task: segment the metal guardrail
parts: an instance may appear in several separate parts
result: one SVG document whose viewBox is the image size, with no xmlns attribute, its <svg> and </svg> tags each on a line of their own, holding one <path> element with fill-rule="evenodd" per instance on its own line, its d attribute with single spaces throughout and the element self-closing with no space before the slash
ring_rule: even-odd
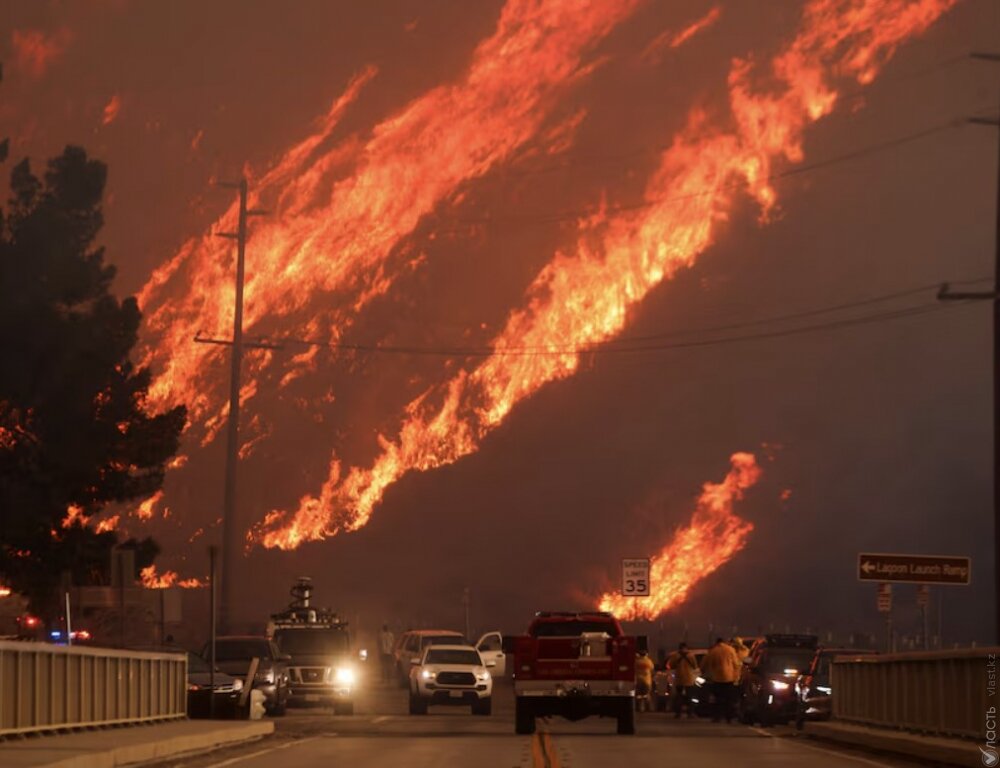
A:
<svg viewBox="0 0 1000 768">
<path fill-rule="evenodd" d="M 884 655 L 838 657 L 831 666 L 832 706 L 833 718 L 843 721 L 903 730 L 929 735 L 982 738 L 986 728 L 986 714 L 990 705 L 987 690 L 989 660 L 995 663 L 1000 648 L 974 648 L 946 651 L 904 653 Z"/>
<path fill-rule="evenodd" d="M 138 723 L 182 718 L 186 716 L 187 657 L 183 654 L 151 653 L 94 648 L 57 646 L 40 643 L 0 641 L 0 736 L 57 730 L 86 726 Z"/>
</svg>

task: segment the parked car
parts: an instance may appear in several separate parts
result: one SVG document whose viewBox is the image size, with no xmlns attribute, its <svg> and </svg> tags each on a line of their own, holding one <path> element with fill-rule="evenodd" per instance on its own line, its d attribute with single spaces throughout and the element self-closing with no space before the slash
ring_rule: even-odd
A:
<svg viewBox="0 0 1000 768">
<path fill-rule="evenodd" d="M 800 676 L 796 684 L 797 705 L 796 716 L 796 725 L 800 730 L 806 720 L 825 720 L 830 718 L 832 693 L 831 678 L 831 665 L 835 657 L 842 656 L 853 658 L 875 655 L 877 651 L 864 649 L 852 649 L 820 648 L 815 654 L 806 672 Z"/>
<path fill-rule="evenodd" d="M 234 676 L 245 678 L 253 658 L 259 658 L 259 663 L 253 682 L 253 689 L 263 692 L 265 711 L 271 716 L 281 716 L 285 714 L 290 691 L 287 667 L 287 657 L 282 655 L 273 641 L 264 636 L 223 636 L 216 639 L 216 661 L 218 668 Z M 202 654 L 206 658 L 210 657 L 209 649 L 207 645 Z"/>
<path fill-rule="evenodd" d="M 477 649 L 468 645 L 427 645 L 418 661 L 412 664 L 409 676 L 409 713 L 413 715 L 426 714 L 429 705 L 469 705 L 474 715 L 490 715 L 492 700 L 492 677 Z"/>
<path fill-rule="evenodd" d="M 450 630 L 428 629 L 421 630 L 410 630 L 402 634 L 396 644 L 394 661 L 396 672 L 400 687 L 405 687 L 409 686 L 410 670 L 413 663 L 420 660 L 426 646 L 443 644 L 462 645 L 468 644 L 462 633 Z"/>
<path fill-rule="evenodd" d="M 755 645 L 754 651 L 746 660 L 740 684 L 739 718 L 748 725 L 758 721 L 764 726 L 789 722 L 796 716 L 797 700 L 795 685 L 800 675 L 808 669 L 818 649 L 818 638 L 814 635 L 772 634 L 766 636 Z"/>
<path fill-rule="evenodd" d="M 192 652 L 188 652 L 187 681 L 187 712 L 189 718 L 198 718 L 234 716 L 243 687 L 243 680 L 216 669 L 213 676 L 209 663 L 202 657 Z"/>
</svg>

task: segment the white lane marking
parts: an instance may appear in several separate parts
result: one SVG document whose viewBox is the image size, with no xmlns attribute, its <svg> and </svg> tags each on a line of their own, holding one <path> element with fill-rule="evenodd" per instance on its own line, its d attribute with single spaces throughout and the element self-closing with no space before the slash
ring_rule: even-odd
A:
<svg viewBox="0 0 1000 768">
<path fill-rule="evenodd" d="M 374 724 L 378 724 L 387 721 L 391 719 L 390 716 L 381 716 L 376 718 L 371 722 Z"/>
<path fill-rule="evenodd" d="M 223 768 L 230 765 L 247 760 L 276 751 L 299 745 L 318 738 L 319 737 L 308 737 L 306 738 L 292 741 L 245 755 L 235 757 L 206 766 L 206 768 Z"/>
<path fill-rule="evenodd" d="M 876 761 L 854 755 L 849 753 L 832 750 L 827 749 L 813 745 L 804 743 L 797 738 L 793 743 L 806 749 L 839 757 L 878 768 L 893 768 L 889 764 Z M 776 738 L 774 731 L 769 731 L 753 726 L 749 726 L 750 729 L 764 736 Z"/>
<path fill-rule="evenodd" d="M 812 745 L 801 743 L 797 741 L 796 743 L 800 746 L 807 749 L 839 757 L 878 768 L 893 768 L 889 764 L 861 757 L 848 753 L 835 751 Z"/>
</svg>

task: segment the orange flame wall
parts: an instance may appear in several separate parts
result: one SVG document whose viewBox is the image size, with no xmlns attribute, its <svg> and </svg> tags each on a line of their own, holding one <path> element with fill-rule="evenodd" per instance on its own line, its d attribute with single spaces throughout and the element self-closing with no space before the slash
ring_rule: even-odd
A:
<svg viewBox="0 0 1000 768">
<path fill-rule="evenodd" d="M 344 112 L 375 73 L 372 69 L 359 76 L 330 110 L 315 133 L 287 152 L 269 173 L 253 182 L 254 206 L 260 200 L 272 213 L 252 226 L 252 263 L 248 263 L 245 328 L 251 336 L 263 320 L 274 327 L 338 338 L 364 304 L 389 289 L 395 272 L 386 264 L 395 246 L 413 231 L 421 219 L 451 197 L 463 182 L 483 176 L 543 130 L 559 95 L 588 72 L 584 56 L 639 5 L 641 0 L 507 0 L 495 33 L 477 47 L 466 75 L 457 83 L 431 90 L 374 128 L 368 141 L 347 140 L 324 150 Z M 231 332 L 234 299 L 231 243 L 208 235 L 188 242 L 172 260 L 155 272 L 139 296 L 146 317 L 144 362 L 159 372 L 149 398 L 154 405 L 187 403 L 194 422 L 203 422 L 213 437 L 226 410 L 219 348 L 191 343 L 198 332 L 227 338 Z M 232 207 L 217 223 L 218 230 L 234 231 L 236 211 Z M 319 312 L 317 299 L 338 309 Z M 308 367 L 312 357 L 304 354 L 297 362 Z"/>
<path fill-rule="evenodd" d="M 574 375 L 580 363 L 580 350 L 610 340 L 626 326 L 629 311 L 657 285 L 691 264 L 712 243 L 738 191 L 745 188 L 760 205 L 765 218 L 777 200 L 771 177 L 775 161 L 802 162 L 804 128 L 834 110 L 838 97 L 837 78 L 869 83 L 902 42 L 924 31 L 957 0 L 813 0 L 806 5 L 797 35 L 771 62 L 770 71 L 763 76 L 746 60 L 734 61 L 728 80 L 732 115 L 725 118 L 693 109 L 686 126 L 662 155 L 644 190 L 645 206 L 609 217 L 596 229 L 591 221 L 570 253 L 557 252 L 529 288 L 524 306 L 510 313 L 505 327 L 493 341 L 494 352 L 476 368 L 462 371 L 434 391 L 411 402 L 395 439 L 381 438 L 382 451 L 370 467 L 355 467 L 345 472 L 335 458 L 318 493 L 304 497 L 294 513 L 271 512 L 251 537 L 269 547 L 289 548 L 364 526 L 387 487 L 411 470 L 423 471 L 448 464 L 476 450 L 481 440 L 505 419 L 516 404 L 548 383 Z M 761 91 L 756 80 L 766 78 L 772 89 Z"/>
<path fill-rule="evenodd" d="M 751 453 L 735 453 L 731 458 L 731 468 L 722 483 L 705 483 L 689 525 L 677 531 L 673 538 L 650 563 L 650 596 L 643 598 L 624 597 L 619 593 L 607 593 L 598 600 L 600 610 L 611 612 L 621 620 L 653 619 L 684 602 L 693 586 L 727 562 L 744 547 L 753 525 L 734 514 L 733 507 L 760 478 L 762 472 Z"/>
</svg>

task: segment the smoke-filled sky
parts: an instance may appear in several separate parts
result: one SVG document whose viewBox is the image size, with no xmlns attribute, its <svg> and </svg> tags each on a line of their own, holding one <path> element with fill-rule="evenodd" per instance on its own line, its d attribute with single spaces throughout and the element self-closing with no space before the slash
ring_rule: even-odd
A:
<svg viewBox="0 0 1000 768">
<path fill-rule="evenodd" d="M 248 354 L 239 514 L 246 528 L 265 522 L 243 570 L 239 612 L 247 621 L 280 606 L 293 576 L 312 574 L 324 601 L 370 622 L 461 624 L 461 590 L 471 588 L 474 625 L 516 627 L 535 609 L 594 604 L 616 581 L 622 556 L 656 555 L 693 521 L 705 483 L 723 483 L 734 452 L 754 452 L 762 472 L 733 510 L 754 528 L 663 617 L 669 625 L 878 630 L 873 586 L 855 582 L 857 551 L 972 555 L 973 587 L 940 589 L 945 636 L 956 641 L 989 640 L 992 599 L 990 312 L 987 304 L 938 308 L 931 285 L 993 276 L 997 131 L 965 123 L 966 117 L 996 115 L 1000 67 L 968 59 L 969 51 L 997 49 L 1000 7 L 989 0 L 852 2 L 848 0 L 646 0 L 425 2 L 7 0 L 0 9 L 0 136 L 11 136 L 11 155 L 40 161 L 72 142 L 110 164 L 104 241 L 122 295 L 142 292 L 148 327 L 139 356 L 158 373 L 157 398 L 193 407 L 182 467 L 172 471 L 148 522 L 121 512 L 129 532 L 151 531 L 165 547 L 159 568 L 201 577 L 222 505 L 223 440 L 215 437 L 227 382 L 223 351 L 193 344 L 195 331 L 225 338 L 231 302 L 231 243 L 209 236 L 227 224 L 233 194 L 212 184 L 246 173 L 270 216 L 254 221 L 247 259 L 248 334 L 393 348 L 377 353 L 301 346 Z M 913 588 L 898 588 L 901 632 L 916 630 Z M 838 11 L 841 23 L 827 29 L 805 9 Z M 859 18 L 850 11 L 871 6 L 907 11 Z M 585 281 L 614 293 L 609 305 Z"/>
</svg>

